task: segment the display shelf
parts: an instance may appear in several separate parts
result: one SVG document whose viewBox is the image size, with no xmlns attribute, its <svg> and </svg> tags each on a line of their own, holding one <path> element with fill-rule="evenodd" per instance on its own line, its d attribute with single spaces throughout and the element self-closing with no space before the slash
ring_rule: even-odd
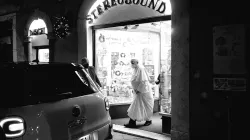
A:
<svg viewBox="0 0 250 140">
<path fill-rule="evenodd" d="M 159 111 L 159 115 L 167 117 L 171 117 L 171 114 L 170 113 L 160 112 Z"/>
<path fill-rule="evenodd" d="M 168 134 L 172 133 L 171 132 L 171 114 L 169 113 L 159 112 L 159 115 L 163 117 L 161 118 L 162 120 L 162 132 Z"/>
</svg>

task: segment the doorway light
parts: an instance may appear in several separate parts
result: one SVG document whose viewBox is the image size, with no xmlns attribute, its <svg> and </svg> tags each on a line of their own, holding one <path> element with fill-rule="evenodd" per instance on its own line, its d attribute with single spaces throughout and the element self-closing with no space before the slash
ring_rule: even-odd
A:
<svg viewBox="0 0 250 140">
<path fill-rule="evenodd" d="M 41 28 L 45 28 L 45 34 L 49 33 L 48 32 L 46 24 L 43 19 L 38 18 L 38 19 L 33 21 L 30 26 L 29 29 L 30 30 L 38 29 Z"/>
</svg>

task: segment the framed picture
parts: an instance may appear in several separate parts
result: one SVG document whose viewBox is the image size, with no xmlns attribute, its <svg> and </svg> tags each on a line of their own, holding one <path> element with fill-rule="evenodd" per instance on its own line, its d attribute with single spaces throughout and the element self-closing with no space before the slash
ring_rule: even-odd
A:
<svg viewBox="0 0 250 140">
<path fill-rule="evenodd" d="M 216 74 L 246 74 L 246 67 L 245 52 L 246 42 L 245 29 L 244 25 L 240 24 L 235 25 L 219 26 L 213 28 L 213 73 Z"/>
</svg>

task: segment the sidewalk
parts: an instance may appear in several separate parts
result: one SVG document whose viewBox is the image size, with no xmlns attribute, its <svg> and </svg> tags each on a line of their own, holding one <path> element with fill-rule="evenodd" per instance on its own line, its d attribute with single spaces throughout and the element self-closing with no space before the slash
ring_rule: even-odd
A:
<svg viewBox="0 0 250 140">
<path fill-rule="evenodd" d="M 144 123 L 144 121 L 140 122 L 136 122 L 137 127 L 135 128 L 139 129 L 152 132 L 160 134 L 162 134 L 162 121 L 161 117 L 158 112 L 156 113 L 154 113 L 151 119 L 152 119 L 152 124 L 148 126 L 144 126 L 145 121 Z M 128 123 L 129 119 L 128 116 L 127 118 L 123 118 L 113 119 L 111 120 L 112 124 L 121 125 L 123 126 L 124 124 Z"/>
<path fill-rule="evenodd" d="M 164 135 L 147 131 L 134 128 L 127 128 L 121 125 L 119 125 L 113 124 L 113 130 L 115 134 L 116 132 L 116 135 L 117 135 L 117 131 L 118 132 L 118 136 L 116 136 L 113 137 L 115 138 L 119 137 L 120 139 L 117 139 L 118 140 L 138 140 L 136 139 L 143 140 L 171 140 L 171 139 L 170 135 Z M 122 133 L 123 139 L 121 139 L 119 133 Z M 117 140 L 116 139 L 113 139 L 113 140 Z"/>
<path fill-rule="evenodd" d="M 111 140 L 153 140 L 151 139 L 145 138 L 131 135 L 127 134 L 114 131 L 113 132 L 113 139 Z"/>
<path fill-rule="evenodd" d="M 162 121 L 161 117 L 157 111 L 152 117 L 152 124 L 149 126 L 143 126 L 144 122 L 136 122 L 137 127 L 135 128 L 127 128 L 123 125 L 129 121 L 129 118 L 124 118 L 112 119 L 113 129 L 113 130 L 117 136 L 113 137 L 118 139 L 119 140 L 135 139 L 144 140 L 171 140 L 171 138 L 170 134 L 168 134 L 162 133 Z M 127 139 L 122 139 L 122 138 L 126 138 Z M 112 139 L 115 140 L 117 140 L 116 139 Z M 128 137 L 130 138 L 127 138 Z"/>
</svg>

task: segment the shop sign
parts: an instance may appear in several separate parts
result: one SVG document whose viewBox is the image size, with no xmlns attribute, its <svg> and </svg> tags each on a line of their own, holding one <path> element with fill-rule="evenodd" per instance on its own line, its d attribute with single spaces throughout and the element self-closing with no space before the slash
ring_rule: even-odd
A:
<svg viewBox="0 0 250 140">
<path fill-rule="evenodd" d="M 30 35 L 38 35 L 45 34 L 45 28 L 40 28 L 36 29 L 30 30 Z"/>
<path fill-rule="evenodd" d="M 242 78 L 213 78 L 213 88 L 214 90 L 227 91 L 246 91 L 246 79 Z"/>
<path fill-rule="evenodd" d="M 102 15 L 103 13 L 113 7 L 124 5 L 140 5 L 145 7 L 150 8 L 160 13 L 161 14 L 165 13 L 166 7 L 166 2 L 164 2 L 161 0 L 105 0 L 95 8 L 94 9 L 91 13 L 90 15 L 87 15 L 87 19 L 89 22 L 89 24 L 92 24 L 94 20 L 94 19 L 98 19 L 98 16 Z"/>
</svg>

